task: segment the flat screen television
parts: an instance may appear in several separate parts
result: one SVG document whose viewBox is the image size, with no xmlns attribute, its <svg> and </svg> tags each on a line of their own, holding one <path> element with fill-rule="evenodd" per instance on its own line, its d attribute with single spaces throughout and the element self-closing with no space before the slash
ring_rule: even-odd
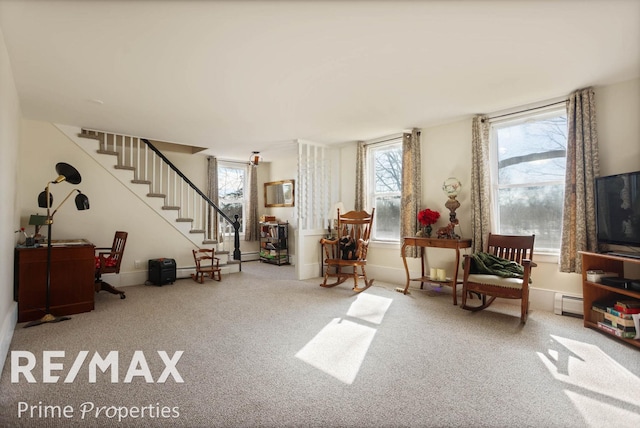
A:
<svg viewBox="0 0 640 428">
<path fill-rule="evenodd" d="M 599 244 L 613 244 L 634 247 L 640 247 L 640 171 L 595 178 L 597 239 Z"/>
</svg>

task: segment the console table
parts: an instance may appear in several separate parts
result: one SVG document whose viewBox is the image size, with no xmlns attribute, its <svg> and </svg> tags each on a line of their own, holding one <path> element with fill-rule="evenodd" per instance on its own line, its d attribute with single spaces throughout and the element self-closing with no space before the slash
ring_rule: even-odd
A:
<svg viewBox="0 0 640 428">
<path fill-rule="evenodd" d="M 456 289 L 458 281 L 458 273 L 460 262 L 460 249 L 470 248 L 472 244 L 472 239 L 450 239 L 438 238 L 416 237 L 404 237 L 401 252 L 402 257 L 407 279 L 403 294 L 407 293 L 411 281 L 420 281 L 422 288 L 424 282 L 451 286 L 453 290 L 453 304 L 457 306 L 457 293 Z M 441 281 L 431 277 L 425 274 L 425 247 L 448 249 L 454 250 L 456 256 L 454 274 L 451 278 Z M 410 278 L 410 273 L 407 264 L 405 250 L 407 246 L 415 246 L 420 247 L 421 267 L 421 276 L 417 278 Z"/>
<path fill-rule="evenodd" d="M 59 316 L 91 311 L 94 307 L 95 246 L 85 240 L 76 240 L 66 243 L 56 243 L 52 245 L 51 258 L 51 280 L 50 309 L 52 314 Z M 37 248 L 19 247 L 15 249 L 14 260 L 14 297 L 18 304 L 18 322 L 34 321 L 45 315 L 46 301 L 47 245 Z"/>
</svg>

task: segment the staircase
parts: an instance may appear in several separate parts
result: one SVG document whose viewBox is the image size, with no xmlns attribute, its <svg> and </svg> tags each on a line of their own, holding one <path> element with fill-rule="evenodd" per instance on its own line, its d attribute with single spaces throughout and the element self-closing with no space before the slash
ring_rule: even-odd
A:
<svg viewBox="0 0 640 428">
<path fill-rule="evenodd" d="M 237 219 L 230 219 L 200 190 L 156 148 L 147 140 L 143 138 L 85 129 L 57 125 L 61 130 L 124 185 L 161 216 L 173 227 L 179 231 L 197 247 L 215 248 L 223 263 L 230 266 L 224 268 L 225 271 L 241 271 L 238 227 Z"/>
</svg>

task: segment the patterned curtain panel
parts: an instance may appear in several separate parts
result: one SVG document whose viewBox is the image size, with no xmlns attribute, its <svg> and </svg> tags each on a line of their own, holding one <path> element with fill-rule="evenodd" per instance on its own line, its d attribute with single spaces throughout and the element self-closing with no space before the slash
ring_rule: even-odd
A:
<svg viewBox="0 0 640 428">
<path fill-rule="evenodd" d="M 597 238 L 596 234 L 594 180 L 599 174 L 598 142 L 596 124 L 595 96 L 592 87 L 574 92 L 570 95 L 567 110 L 568 132 L 566 172 L 560 262 L 560 272 L 581 272 L 581 258 L 578 251 L 597 251 Z"/>
<path fill-rule="evenodd" d="M 360 141 L 357 145 L 356 174 L 355 205 L 354 207 L 356 211 L 369 211 L 365 209 L 366 197 L 367 192 L 365 172 L 366 168 L 366 146 L 364 142 Z"/>
<path fill-rule="evenodd" d="M 472 125 L 472 155 L 471 178 L 471 193 L 470 198 L 472 209 L 472 252 L 484 251 L 485 243 L 491 228 L 491 196 L 490 163 L 489 134 L 490 124 L 487 116 L 479 115 L 473 118 Z"/>
<path fill-rule="evenodd" d="M 402 152 L 402 180 L 400 222 L 401 239 L 406 236 L 415 236 L 418 226 L 417 215 L 420 209 L 422 192 L 421 179 L 421 161 L 420 138 L 420 131 L 414 128 L 411 133 L 403 133 Z M 405 251 L 406 257 L 419 257 L 419 251 L 417 247 L 408 247 Z"/>
<path fill-rule="evenodd" d="M 217 157 L 210 156 L 206 158 L 208 162 L 207 169 L 207 197 L 217 206 L 219 205 L 218 190 L 218 180 L 217 169 L 218 171 Z M 214 208 L 210 207 L 207 210 L 207 220 L 208 228 L 206 234 L 208 240 L 218 240 L 219 231 L 218 216 Z"/>
<path fill-rule="evenodd" d="M 245 241 L 255 241 L 259 240 L 258 208 L 258 191 L 257 168 L 256 166 L 251 166 L 248 168 L 249 172 L 249 201 L 247 207 L 247 211 L 245 225 Z"/>
</svg>

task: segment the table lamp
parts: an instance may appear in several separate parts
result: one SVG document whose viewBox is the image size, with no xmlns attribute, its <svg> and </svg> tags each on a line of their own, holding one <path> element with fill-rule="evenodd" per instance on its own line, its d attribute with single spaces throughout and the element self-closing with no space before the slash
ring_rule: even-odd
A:
<svg viewBox="0 0 640 428">
<path fill-rule="evenodd" d="M 450 217 L 449 215 L 450 222 L 447 228 L 447 233 L 445 238 L 458 239 L 461 237 L 454 232 L 455 226 L 459 223 L 456 217 L 456 211 L 460 206 L 460 202 L 456 198 L 461 188 L 461 184 L 460 180 L 454 177 L 450 177 L 444 181 L 442 188 L 444 192 L 448 197 L 445 206 L 450 212 Z"/>
</svg>

